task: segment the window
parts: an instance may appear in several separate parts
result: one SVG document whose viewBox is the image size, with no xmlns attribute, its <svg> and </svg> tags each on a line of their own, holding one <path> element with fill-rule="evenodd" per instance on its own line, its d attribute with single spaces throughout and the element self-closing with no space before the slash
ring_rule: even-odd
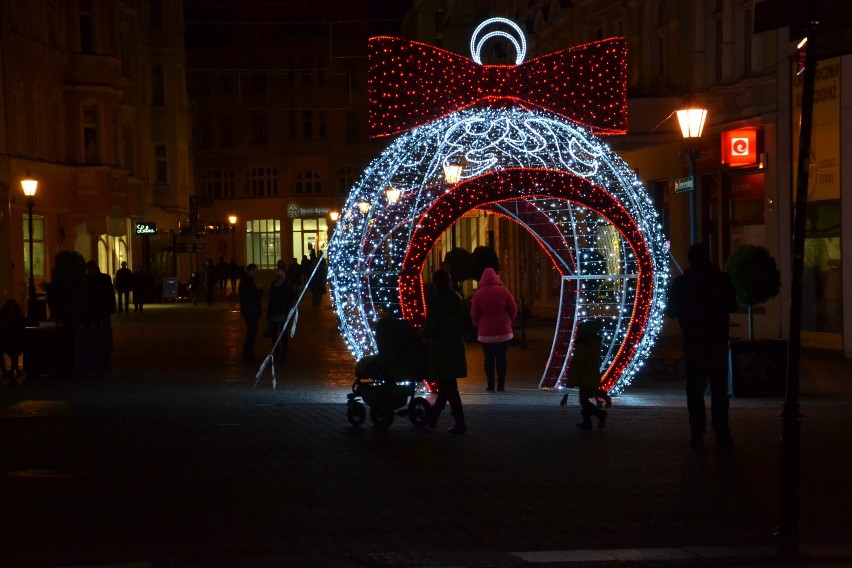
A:
<svg viewBox="0 0 852 568">
<path fill-rule="evenodd" d="M 98 108 L 94 106 L 83 106 L 83 131 L 84 153 L 84 162 L 93 163 L 99 162 L 100 158 L 99 151 L 99 115 Z"/>
<path fill-rule="evenodd" d="M 151 70 L 152 98 L 152 106 L 165 106 L 165 88 L 164 67 L 158 64 L 156 65 L 152 65 Z"/>
<path fill-rule="evenodd" d="M 33 235 L 33 261 L 32 265 L 34 278 L 38 278 L 43 279 L 45 275 L 44 232 L 44 217 L 41 215 L 32 215 Z M 30 240 L 29 229 L 29 217 L 24 213 L 23 222 L 24 264 L 24 272 L 27 283 L 30 275 L 29 272 L 30 268 L 29 247 Z"/>
<path fill-rule="evenodd" d="M 327 111 L 323 110 L 319 110 L 319 136 L 321 140 L 328 140 L 327 123 Z"/>
<path fill-rule="evenodd" d="M 356 113 L 351 111 L 347 113 L 347 142 L 353 143 L 358 142 L 359 137 L 358 118 Z"/>
<path fill-rule="evenodd" d="M 234 198 L 235 194 L 235 176 L 233 171 L 222 169 L 214 169 L 212 170 L 207 170 L 202 173 L 201 185 L 202 193 L 207 196 L 215 199 L 224 198 Z"/>
<path fill-rule="evenodd" d="M 318 194 L 322 193 L 322 183 L 320 175 L 316 172 L 311 170 L 302 170 L 297 174 L 295 182 L 295 194 Z"/>
<path fill-rule="evenodd" d="M 256 111 L 251 113 L 250 124 L 250 137 L 249 142 L 253 145 L 265 145 L 268 141 L 268 118 L 266 113 L 261 111 Z"/>
<path fill-rule="evenodd" d="M 251 197 L 269 197 L 278 195 L 278 184 L 277 169 L 273 167 L 253 167 L 248 170 L 247 180 Z"/>
<path fill-rule="evenodd" d="M 81 11 L 79 17 L 80 49 L 81 53 L 88 54 L 94 54 L 94 47 L 92 27 L 92 17 L 90 13 Z"/>
<path fill-rule="evenodd" d="M 168 183 L 168 166 L 166 145 L 162 144 L 157 144 L 154 151 L 155 159 L 155 182 L 158 184 L 164 184 Z"/>
<path fill-rule="evenodd" d="M 346 194 L 354 184 L 354 166 L 342 166 L 339 170 L 339 194 Z"/>
<path fill-rule="evenodd" d="M 311 110 L 302 110 L 302 139 L 308 139 L 313 138 L 313 114 Z"/>
<path fill-rule="evenodd" d="M 212 148 L 212 133 L 211 120 L 209 116 L 200 116 L 198 124 L 198 148 Z"/>
<path fill-rule="evenodd" d="M 220 115 L 219 132 L 219 143 L 220 147 L 231 147 L 233 144 L 233 123 L 231 115 Z"/>
<path fill-rule="evenodd" d="M 272 269 L 277 266 L 277 262 L 281 257 L 280 219 L 263 219 L 261 220 L 251 220 L 246 223 L 246 250 L 247 264 L 252 263 L 256 264 L 259 269 Z"/>
</svg>

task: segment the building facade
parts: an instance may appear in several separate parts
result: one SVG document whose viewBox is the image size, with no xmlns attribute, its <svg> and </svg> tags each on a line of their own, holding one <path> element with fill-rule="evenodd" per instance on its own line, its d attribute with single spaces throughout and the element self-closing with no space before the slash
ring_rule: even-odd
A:
<svg viewBox="0 0 852 568">
<path fill-rule="evenodd" d="M 664 231 L 670 237 L 673 276 L 685 267 L 692 226 L 698 241 L 708 244 L 715 262 L 721 266 L 740 244 L 765 246 L 775 258 L 782 275 L 781 294 L 756 310 L 756 338 L 780 338 L 789 336 L 792 204 L 794 197 L 801 102 L 798 39 L 785 28 L 754 33 L 756 2 L 725 0 L 632 0 L 628 2 L 604 0 L 486 0 L 458 3 L 441 0 L 417 0 L 406 18 L 405 35 L 468 56 L 470 37 L 475 26 L 490 16 L 503 16 L 520 24 L 529 43 L 527 59 L 608 37 L 624 36 L 628 43 L 628 135 L 605 138 L 639 176 L 659 210 Z M 842 167 L 852 149 L 849 113 L 842 113 L 851 104 L 852 57 L 843 54 L 819 61 L 806 228 L 802 345 L 837 350 L 852 357 L 852 253 L 852 225 L 843 222 L 852 212 L 852 173 Z M 540 250 L 510 221 L 485 218 L 475 232 L 480 243 L 490 240 L 501 257 L 510 285 L 535 314 L 554 316 L 558 298 L 558 273 Z M 686 142 L 681 135 L 674 110 L 700 105 L 709 111 L 702 137 Z M 514 47 L 497 38 L 483 60 L 492 63 L 513 63 Z M 679 191 L 690 174 L 690 153 L 694 160 L 693 190 Z M 740 327 L 731 334 L 745 338 L 745 312 L 733 318 Z M 694 199 L 694 213 L 690 214 L 690 192 Z"/>
<path fill-rule="evenodd" d="M 61 250 L 74 250 L 98 262 L 102 272 L 113 274 L 124 260 L 131 266 L 144 266 L 154 281 L 179 272 L 179 256 L 175 254 L 175 240 L 187 218 L 192 179 L 188 103 L 185 88 L 183 13 L 181 0 L 67 0 L 11 0 L 0 4 L 0 146 L 0 199 L 4 205 L 0 218 L 0 284 L 3 296 L 14 298 L 24 305 L 29 277 L 28 212 L 19 181 L 28 174 L 39 181 L 33 209 L 33 275 L 37 287 L 50 280 L 53 257 Z M 146 221 L 156 232 L 143 236 L 134 234 L 136 225 Z"/>
<path fill-rule="evenodd" d="M 215 261 L 233 259 L 238 265 L 257 264 L 261 271 L 274 269 L 277 262 L 320 255 L 332 233 L 331 212 L 341 210 L 351 187 L 369 162 L 381 152 L 385 142 L 370 139 L 367 127 L 367 38 L 385 33 L 396 33 L 400 22 L 390 14 L 371 14 L 369 2 L 333 2 L 254 6 L 234 1 L 214 12 L 203 2 L 194 10 L 192 2 L 187 3 L 188 84 L 194 107 L 194 156 L 198 210 L 197 224 L 206 234 L 205 255 Z"/>
</svg>

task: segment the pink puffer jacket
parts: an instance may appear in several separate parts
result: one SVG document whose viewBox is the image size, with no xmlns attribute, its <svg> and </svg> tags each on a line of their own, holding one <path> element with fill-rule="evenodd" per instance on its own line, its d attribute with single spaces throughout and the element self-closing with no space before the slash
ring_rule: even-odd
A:
<svg viewBox="0 0 852 568">
<path fill-rule="evenodd" d="M 471 317 L 477 328 L 477 340 L 484 343 L 497 343 L 513 339 L 512 323 L 517 313 L 517 305 L 511 294 L 503 285 L 499 277 L 492 268 L 486 268 L 479 282 L 479 286 L 473 297 L 471 307 Z"/>
</svg>

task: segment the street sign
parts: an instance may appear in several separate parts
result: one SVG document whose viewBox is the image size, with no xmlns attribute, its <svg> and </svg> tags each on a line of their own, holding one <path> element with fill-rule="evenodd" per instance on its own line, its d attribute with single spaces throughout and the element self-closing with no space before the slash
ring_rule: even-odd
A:
<svg viewBox="0 0 852 568">
<path fill-rule="evenodd" d="M 676 193 L 681 193 L 691 191 L 694 189 L 694 176 L 690 176 L 688 177 L 680 178 L 675 180 L 675 189 Z"/>
</svg>

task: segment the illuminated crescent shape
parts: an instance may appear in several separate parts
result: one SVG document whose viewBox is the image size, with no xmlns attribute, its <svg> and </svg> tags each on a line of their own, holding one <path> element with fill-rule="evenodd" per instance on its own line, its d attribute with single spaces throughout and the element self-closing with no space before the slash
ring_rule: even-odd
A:
<svg viewBox="0 0 852 568">
<path fill-rule="evenodd" d="M 514 22 L 505 18 L 494 17 L 486 20 L 479 25 L 472 34 L 470 45 L 471 53 L 471 59 L 478 64 L 482 66 L 481 55 L 481 49 L 484 43 L 489 39 L 493 37 L 503 37 L 508 39 L 514 46 L 516 50 L 516 65 L 522 64 L 526 54 L 526 42 L 524 34 L 518 25 Z M 501 24 L 509 26 L 519 35 L 517 40 L 507 32 L 500 30 L 490 32 L 478 40 L 477 39 L 480 32 L 486 27 L 493 24 Z"/>
<path fill-rule="evenodd" d="M 371 325 L 382 308 L 420 324 L 425 314 L 425 292 L 421 276 L 425 261 L 436 241 L 459 218 L 472 209 L 486 210 L 516 222 L 527 230 L 552 261 L 561 278 L 560 307 L 549 361 L 540 381 L 543 387 L 563 386 L 576 325 L 589 318 L 605 322 L 602 387 L 616 394 L 629 384 L 642 366 L 661 328 L 669 273 L 667 248 L 654 205 L 632 170 L 602 141 L 574 123 L 540 111 L 511 107 L 462 110 L 400 136 L 368 167 L 352 189 L 328 247 L 330 292 L 342 334 L 356 359 L 376 351 Z M 452 186 L 444 181 L 443 166 L 452 162 L 465 164 L 460 180 Z M 401 191 L 398 202 L 390 203 L 385 194 L 390 186 Z M 358 209 L 361 201 L 373 205 L 365 213 Z"/>
</svg>

